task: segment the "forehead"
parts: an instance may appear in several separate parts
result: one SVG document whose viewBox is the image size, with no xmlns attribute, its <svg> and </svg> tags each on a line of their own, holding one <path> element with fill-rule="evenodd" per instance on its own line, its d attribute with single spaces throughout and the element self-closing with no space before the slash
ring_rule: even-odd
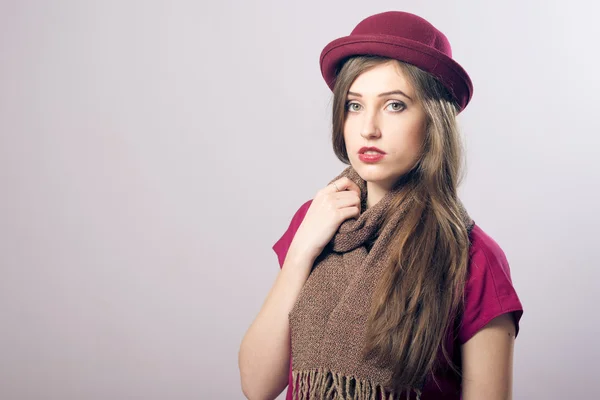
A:
<svg viewBox="0 0 600 400">
<path fill-rule="evenodd" d="M 354 80 L 349 89 L 350 91 L 360 93 L 363 95 L 376 95 L 382 92 L 399 89 L 406 93 L 412 97 L 413 89 L 403 70 L 394 62 L 389 62 L 384 64 L 380 64 L 363 72 Z"/>
</svg>

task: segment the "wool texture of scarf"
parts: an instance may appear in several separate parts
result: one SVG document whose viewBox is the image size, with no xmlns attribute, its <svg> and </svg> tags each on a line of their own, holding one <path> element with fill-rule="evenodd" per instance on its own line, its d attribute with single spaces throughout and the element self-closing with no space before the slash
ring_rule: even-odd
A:
<svg viewBox="0 0 600 400">
<path fill-rule="evenodd" d="M 399 183 L 371 208 L 366 209 L 367 190 L 366 183 L 352 167 L 348 166 L 331 183 L 345 176 L 357 184 L 361 192 L 361 213 L 358 217 L 345 220 L 316 261 L 289 315 L 291 333 L 293 393 L 293 400 L 322 400 L 336 399 L 371 400 L 410 398 L 411 393 L 395 393 L 385 390 L 385 383 L 392 377 L 392 369 L 379 367 L 374 360 L 363 360 L 362 353 L 366 336 L 366 326 L 371 297 L 381 274 L 389 259 L 390 241 L 396 229 L 402 222 L 411 204 L 410 200 L 404 201 L 376 237 L 385 212 L 403 187 Z M 460 203 L 463 220 L 470 233 L 474 223 Z M 421 392 L 417 387 L 414 391 L 418 400 Z"/>
</svg>

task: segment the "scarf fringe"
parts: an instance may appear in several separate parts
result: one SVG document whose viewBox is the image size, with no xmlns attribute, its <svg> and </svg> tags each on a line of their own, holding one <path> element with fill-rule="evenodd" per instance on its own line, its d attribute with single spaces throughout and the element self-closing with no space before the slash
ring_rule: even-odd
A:
<svg viewBox="0 0 600 400">
<path fill-rule="evenodd" d="M 292 399 L 297 400 L 384 400 L 382 395 L 386 392 L 382 384 L 375 384 L 368 380 L 358 379 L 352 376 L 346 376 L 327 369 L 318 368 L 316 369 L 297 371 L 292 371 L 293 382 Z M 401 397 L 390 392 L 385 400 L 401 400 Z M 421 400 L 421 391 L 414 389 L 416 396 L 416 400 Z M 406 392 L 406 399 L 410 400 L 411 392 Z"/>
</svg>

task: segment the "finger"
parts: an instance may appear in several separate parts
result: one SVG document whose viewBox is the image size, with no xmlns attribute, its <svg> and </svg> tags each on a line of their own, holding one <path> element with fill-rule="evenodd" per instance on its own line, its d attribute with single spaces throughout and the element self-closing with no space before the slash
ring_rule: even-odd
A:
<svg viewBox="0 0 600 400">
<path fill-rule="evenodd" d="M 332 194 L 335 196 L 335 200 L 337 208 L 354 207 L 358 207 L 359 212 L 361 208 L 361 204 L 360 197 L 356 195 L 355 191 L 345 191 Z"/>
<path fill-rule="evenodd" d="M 346 177 L 343 177 L 334 181 L 328 185 L 324 189 L 326 193 L 341 192 L 347 190 L 351 190 L 355 191 L 360 194 L 360 190 L 356 184 L 353 181 Z"/>
<path fill-rule="evenodd" d="M 356 192 L 360 199 L 361 193 L 360 189 L 357 184 L 350 179 L 346 177 L 343 177 L 336 181 L 335 182 L 336 184 L 339 189 L 339 191 L 350 190 Z"/>
<path fill-rule="evenodd" d="M 357 218 L 361 215 L 360 207 L 354 206 L 349 206 L 351 207 L 347 207 L 339 209 L 340 212 L 342 216 L 343 220 L 345 220 L 351 217 L 355 217 Z"/>
<path fill-rule="evenodd" d="M 332 182 L 329 184 L 324 188 L 321 190 L 325 193 L 332 193 L 344 191 L 346 189 L 343 189 L 341 184 L 338 179 L 337 181 Z"/>
<path fill-rule="evenodd" d="M 355 205 L 361 201 L 354 191 L 345 190 L 347 191 L 336 192 L 331 195 L 334 200 L 336 205 L 341 206 Z"/>
</svg>

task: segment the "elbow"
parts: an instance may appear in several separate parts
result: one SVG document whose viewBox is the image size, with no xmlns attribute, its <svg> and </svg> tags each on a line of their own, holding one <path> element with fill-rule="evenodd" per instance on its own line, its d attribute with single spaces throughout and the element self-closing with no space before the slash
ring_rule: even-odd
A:
<svg viewBox="0 0 600 400">
<path fill-rule="evenodd" d="M 261 394 L 257 392 L 258 388 L 254 387 L 247 377 L 245 373 L 240 368 L 240 378 L 241 388 L 242 392 L 246 399 L 251 400 L 260 400 L 265 397 L 261 397 Z"/>
<path fill-rule="evenodd" d="M 245 367 L 246 363 L 244 357 L 243 347 L 241 347 L 238 353 L 238 365 L 240 376 L 240 383 L 242 392 L 246 399 L 253 400 L 258 399 L 255 394 L 251 384 L 251 379 L 249 376 L 249 370 Z"/>
<path fill-rule="evenodd" d="M 275 400 L 285 387 L 281 387 L 278 383 L 269 381 L 264 379 L 259 379 L 261 377 L 249 376 L 242 370 L 240 370 L 240 378 L 242 392 L 246 399 L 251 400 Z"/>
<path fill-rule="evenodd" d="M 240 348 L 238 355 L 238 365 L 240 376 L 240 383 L 242 392 L 246 399 L 251 400 L 269 400 L 268 395 L 264 392 L 264 388 L 259 384 L 257 384 L 257 378 L 251 374 L 252 367 L 246 359 L 243 348 Z"/>
<path fill-rule="evenodd" d="M 241 389 L 242 387 L 242 392 L 246 399 L 251 400 L 257 400 L 260 398 L 255 394 L 254 394 L 247 385 L 246 386 L 242 380 Z"/>
<path fill-rule="evenodd" d="M 283 391 L 288 384 L 288 373 L 289 357 L 287 353 L 281 354 L 274 354 L 248 346 L 250 345 L 243 340 L 238 353 L 238 363 L 241 389 L 245 397 L 250 400 L 273 400 Z"/>
<path fill-rule="evenodd" d="M 242 392 L 246 399 L 251 400 L 272 400 L 274 397 L 269 396 L 264 390 L 260 385 L 253 384 L 248 378 L 244 378 L 244 373 L 242 372 L 240 373 L 241 379 L 241 386 Z"/>
</svg>

